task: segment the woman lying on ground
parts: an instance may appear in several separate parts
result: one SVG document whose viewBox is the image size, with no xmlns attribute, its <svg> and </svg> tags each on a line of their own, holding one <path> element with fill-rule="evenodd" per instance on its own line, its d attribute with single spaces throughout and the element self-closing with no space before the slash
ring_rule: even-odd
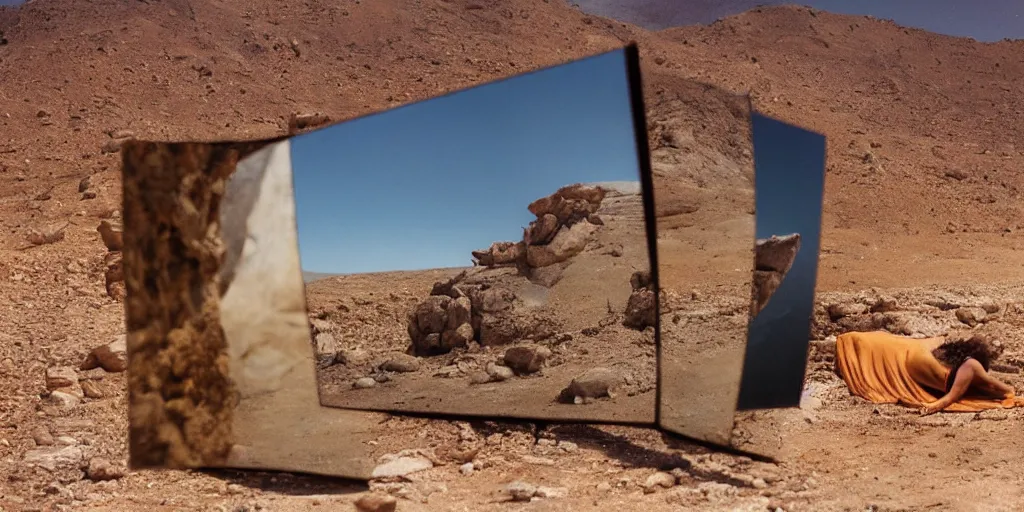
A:
<svg viewBox="0 0 1024 512">
<path fill-rule="evenodd" d="M 927 338 L 917 339 L 877 331 L 873 332 L 848 332 L 837 337 L 837 369 L 853 394 L 876 403 L 897 403 L 920 408 L 923 415 L 945 410 L 952 412 L 974 412 L 988 409 L 1024 406 L 1024 400 L 1015 396 L 1013 387 L 994 378 L 987 372 L 995 353 L 987 340 L 977 335 L 964 339 Z"/>
<path fill-rule="evenodd" d="M 995 353 L 984 337 L 976 335 L 966 339 L 943 342 L 930 352 L 939 362 L 946 366 L 947 374 L 943 387 L 944 395 L 940 398 L 923 406 L 921 412 L 926 415 L 943 410 L 967 395 L 968 391 L 975 391 L 994 398 L 1004 399 L 1013 398 L 1015 393 L 1013 387 L 991 376 L 988 372 Z"/>
</svg>

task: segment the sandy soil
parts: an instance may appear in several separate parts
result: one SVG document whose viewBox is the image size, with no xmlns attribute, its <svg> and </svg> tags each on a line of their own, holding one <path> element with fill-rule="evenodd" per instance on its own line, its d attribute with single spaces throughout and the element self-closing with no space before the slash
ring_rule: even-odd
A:
<svg viewBox="0 0 1024 512">
<path fill-rule="evenodd" d="M 367 488 L 359 484 L 284 474 L 223 472 L 122 472 L 127 457 L 125 375 L 94 370 L 76 372 L 94 391 L 74 405 L 60 401 L 46 390 L 46 369 L 79 366 L 89 351 L 124 333 L 123 306 L 104 294 L 105 249 L 94 229 L 101 219 L 115 216 L 120 200 L 117 142 L 122 135 L 150 139 L 229 139 L 279 135 L 291 112 L 321 111 L 341 119 L 610 48 L 632 38 L 641 44 L 653 150 L 666 158 L 654 171 L 681 188 L 658 196 L 683 205 L 700 184 L 741 179 L 743 174 L 697 175 L 703 168 L 689 164 L 688 138 L 665 146 L 663 126 L 703 126 L 689 137 L 720 154 L 741 155 L 728 116 L 679 101 L 695 91 L 684 79 L 699 78 L 735 91 L 751 90 L 757 109 L 829 135 L 829 152 L 819 296 L 822 309 L 834 302 L 901 294 L 896 288 L 919 287 L 903 295 L 902 313 L 929 330 L 963 329 L 939 303 L 967 307 L 992 299 L 1000 310 L 981 327 L 994 330 L 1006 348 L 1002 361 L 1020 370 L 1023 347 L 1019 283 L 1024 282 L 1020 234 L 1024 95 L 1022 42 L 984 44 L 899 27 L 883 21 L 791 8 L 761 9 L 708 26 L 652 32 L 583 14 L 558 1 L 463 2 L 443 0 L 306 3 L 285 12 L 267 2 L 139 2 L 36 0 L 18 10 L 0 9 L 0 117 L 0 355 L 0 506 L 7 510 L 304 510 L 349 507 Z M 828 367 L 826 341 L 803 408 L 756 418 L 779 425 L 783 451 L 776 465 L 720 454 L 640 428 L 553 427 L 537 434 L 531 425 L 447 422 L 385 417 L 366 436 L 377 454 L 414 449 L 448 452 L 479 447 L 467 476 L 458 457 L 437 457 L 438 464 L 398 482 L 373 482 L 373 492 L 396 494 L 400 510 L 768 510 L 1019 510 L 1024 454 L 1021 412 L 919 416 L 913 411 L 851 399 Z M 565 496 L 507 505 L 505 486 L 516 479 L 565 490 Z M 68 224 L 64 240 L 23 251 L 29 230 Z M 675 470 L 678 484 L 646 492 L 643 484 L 658 470 Z M 674 217 L 680 226 L 698 226 L 681 212 Z M 1021 387 L 1020 373 L 999 376 Z M 52 471 L 39 464 L 40 455 L 54 462 Z M 677 288 L 681 298 L 698 285 Z"/>
</svg>

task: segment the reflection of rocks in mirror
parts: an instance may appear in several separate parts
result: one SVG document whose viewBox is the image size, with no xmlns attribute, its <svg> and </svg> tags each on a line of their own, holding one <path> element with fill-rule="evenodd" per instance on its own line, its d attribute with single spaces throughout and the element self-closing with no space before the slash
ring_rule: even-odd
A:
<svg viewBox="0 0 1024 512">
<path fill-rule="evenodd" d="M 655 298 L 647 259 L 641 191 L 633 181 L 568 185 L 528 204 L 531 220 L 519 241 L 500 241 L 483 250 L 473 251 L 474 267 L 331 276 L 306 284 L 314 343 L 323 363 L 318 370 L 321 398 L 325 405 L 366 409 L 507 415 L 560 418 L 585 417 L 618 421 L 653 417 Z M 349 358 L 346 351 L 358 351 L 362 357 Z M 385 279 L 391 292 L 379 293 Z M 591 404 L 584 409 L 570 406 L 577 402 Z"/>
<path fill-rule="evenodd" d="M 757 240 L 755 248 L 755 267 L 752 285 L 752 295 L 750 311 L 750 318 L 756 317 L 764 309 L 792 266 L 800 247 L 800 235 L 795 233 L 789 235 L 779 236 L 774 235 L 770 238 Z"/>
</svg>

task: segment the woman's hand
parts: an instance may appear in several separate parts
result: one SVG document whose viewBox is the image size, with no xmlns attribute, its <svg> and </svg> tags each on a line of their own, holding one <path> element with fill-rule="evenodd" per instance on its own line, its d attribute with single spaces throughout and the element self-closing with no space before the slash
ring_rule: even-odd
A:
<svg viewBox="0 0 1024 512">
<path fill-rule="evenodd" d="M 924 404 L 920 410 L 921 416 L 925 416 L 933 414 L 943 409 L 942 404 L 938 401 L 937 401 Z"/>
</svg>

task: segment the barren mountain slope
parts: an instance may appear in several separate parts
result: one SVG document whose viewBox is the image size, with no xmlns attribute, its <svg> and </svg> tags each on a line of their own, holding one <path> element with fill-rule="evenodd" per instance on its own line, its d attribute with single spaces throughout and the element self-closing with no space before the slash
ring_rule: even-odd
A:
<svg viewBox="0 0 1024 512">
<path fill-rule="evenodd" d="M 208 510 L 214 503 L 297 511 L 333 497 L 282 497 L 295 492 L 289 477 L 244 477 L 241 482 L 278 490 L 265 494 L 204 476 L 142 472 L 108 483 L 92 484 L 69 472 L 53 474 L 23 464 L 24 453 L 37 448 L 39 429 L 76 439 L 88 454 L 124 460 L 126 419 L 123 374 L 88 373 L 102 394 L 66 411 L 43 396 L 45 369 L 80 364 L 89 350 L 123 333 L 123 306 L 104 294 L 104 247 L 95 230 L 101 218 L 115 216 L 121 196 L 115 135 L 174 140 L 252 138 L 282 134 L 289 113 L 319 111 L 341 119 L 611 48 L 631 38 L 640 42 L 650 117 L 684 130 L 691 119 L 703 154 L 744 158 L 735 147 L 707 135 L 733 131 L 739 122 L 716 107 L 708 117 L 701 106 L 678 101 L 684 77 L 706 80 L 739 92 L 750 89 L 762 111 L 825 132 L 830 139 L 821 287 L 826 289 L 992 280 L 1020 281 L 1024 267 L 1014 250 L 1020 248 L 1021 120 L 1024 98 L 1024 43 L 982 44 L 906 29 L 877 21 L 782 7 L 749 13 L 708 26 L 651 32 L 582 14 L 557 0 L 449 1 L 436 0 L 308 1 L 283 10 L 271 2 L 68 0 L 35 0 L 17 10 L 0 9 L 0 29 L 9 43 L 0 46 L 0 416 L 0 505 L 13 510 L 43 502 L 90 503 L 108 510 L 169 507 Z M 590 507 L 672 509 L 671 496 L 641 494 L 638 486 L 655 468 L 684 465 L 664 452 L 665 444 L 649 431 L 569 428 L 559 434 L 584 445 L 550 467 L 520 461 L 522 453 L 553 457 L 527 433 L 488 425 L 479 436 L 499 440 L 482 453 L 499 468 L 451 484 L 441 500 L 474 509 L 493 505 L 495 491 L 511 477 L 561 482 L 565 468 L 599 468 L 574 474 L 570 498 L 539 503 L 537 510 Z M 795 454 L 807 463 L 783 465 L 767 489 L 738 488 L 716 481 L 700 490 L 728 511 L 750 497 L 806 503 L 818 482 L 844 506 L 867 506 L 844 486 L 867 461 L 884 480 L 901 478 L 895 463 L 909 457 L 923 467 L 934 468 L 925 452 L 865 448 L 876 431 L 890 432 L 892 425 L 863 420 L 873 408 L 857 405 L 862 424 L 844 431 L 845 462 L 841 469 L 820 447 L 837 441 L 830 422 L 804 425 Z M 1021 462 L 978 459 L 985 436 L 979 429 L 967 430 L 971 445 L 957 444 L 950 425 L 922 425 L 939 451 L 985 462 L 989 483 L 964 481 L 949 496 L 997 491 L 998 478 L 1016 478 Z M 397 449 L 417 445 L 418 440 L 464 438 L 463 426 L 422 420 L 391 420 L 381 442 Z M 70 222 L 63 241 L 22 251 L 28 230 Z M 664 166 L 659 191 L 694 179 L 692 170 Z M 928 505 L 930 496 L 904 490 L 879 502 Z M 928 486 L 962 481 L 954 468 L 925 474 Z M 700 177 L 706 188 L 738 185 L 711 172 Z M 1012 435 L 1019 415 L 990 429 Z M 658 158 L 665 163 L 686 150 L 667 148 Z M 92 176 L 86 193 L 78 192 L 81 178 Z M 406 511 L 429 506 L 403 500 Z"/>
</svg>

